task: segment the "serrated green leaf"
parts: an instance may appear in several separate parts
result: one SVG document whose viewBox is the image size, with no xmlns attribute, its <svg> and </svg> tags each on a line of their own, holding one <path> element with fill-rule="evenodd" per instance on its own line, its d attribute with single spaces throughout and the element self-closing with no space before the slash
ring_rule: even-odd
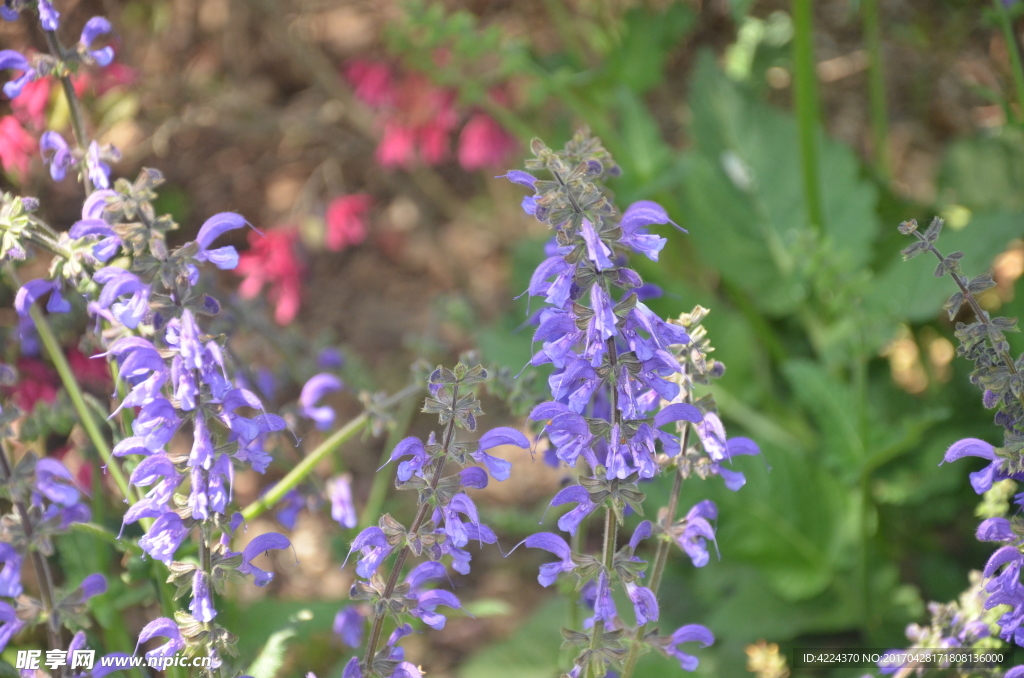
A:
<svg viewBox="0 0 1024 678">
<path fill-rule="evenodd" d="M 246 673 L 253 678 L 274 678 L 284 663 L 286 657 L 288 642 L 298 634 L 294 628 L 286 628 L 271 635 L 258 656 L 249 667 Z"/>
</svg>

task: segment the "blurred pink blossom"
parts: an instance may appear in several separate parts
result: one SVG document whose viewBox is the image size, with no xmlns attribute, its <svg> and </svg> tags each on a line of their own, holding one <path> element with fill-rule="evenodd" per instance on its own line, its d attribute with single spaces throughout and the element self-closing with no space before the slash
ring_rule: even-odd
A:
<svg viewBox="0 0 1024 678">
<path fill-rule="evenodd" d="M 47 77 L 30 82 L 23 87 L 21 95 L 11 101 L 11 107 L 14 114 L 23 124 L 29 124 L 37 130 L 42 130 L 45 126 L 45 109 L 50 97 L 51 80 Z"/>
<path fill-rule="evenodd" d="M 30 157 L 35 152 L 37 145 L 36 139 L 26 131 L 19 120 L 13 114 L 0 118 L 0 164 L 7 171 L 16 170 L 22 179 L 27 175 Z"/>
<path fill-rule="evenodd" d="M 340 251 L 348 247 L 361 243 L 366 238 L 366 214 L 371 204 L 372 200 L 370 196 L 365 194 L 353 194 L 335 198 L 329 205 L 326 212 L 326 247 L 333 251 Z"/>
<path fill-rule="evenodd" d="M 467 122 L 460 135 L 458 151 L 458 160 L 463 169 L 470 171 L 486 168 L 498 168 L 506 165 L 509 157 L 517 148 L 517 141 L 510 135 L 489 115 L 482 113 L 477 113 Z"/>
<path fill-rule="evenodd" d="M 281 325 L 286 325 L 296 317 L 301 303 L 303 266 L 296 253 L 298 234 L 295 229 L 288 227 L 279 227 L 262 234 L 252 230 L 248 236 L 250 249 L 240 255 L 235 273 L 244 277 L 238 291 L 241 297 L 246 299 L 253 298 L 260 294 L 264 286 L 269 284 L 268 299 L 275 307 L 275 321 Z"/>
<path fill-rule="evenodd" d="M 356 96 L 371 106 L 379 108 L 391 103 L 394 97 L 394 89 L 390 67 L 385 64 L 378 63 L 365 60 L 357 60 L 349 65 L 345 70 L 345 74 L 354 88 Z"/>
</svg>

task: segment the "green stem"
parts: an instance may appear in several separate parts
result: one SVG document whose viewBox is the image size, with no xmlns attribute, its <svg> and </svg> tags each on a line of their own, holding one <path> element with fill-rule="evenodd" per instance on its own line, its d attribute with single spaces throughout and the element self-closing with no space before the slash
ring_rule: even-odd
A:
<svg viewBox="0 0 1024 678">
<path fill-rule="evenodd" d="M 69 75 L 65 74 L 59 77 L 70 114 L 71 123 L 77 146 L 81 151 L 86 152 L 88 145 L 88 139 L 85 132 L 85 120 L 83 112 Z M 54 31 L 44 31 L 44 33 L 48 48 L 52 55 L 62 62 L 66 60 L 66 53 Z M 92 193 L 93 187 L 87 171 L 83 171 L 82 176 L 85 192 L 87 196 Z"/>
<path fill-rule="evenodd" d="M 364 411 L 328 438 L 306 457 L 271 489 L 244 509 L 242 513 L 245 520 L 251 520 L 261 515 L 278 503 L 288 492 L 304 480 L 324 458 L 336 451 L 340 446 L 357 435 L 370 420 L 369 412 Z M 381 403 L 380 407 L 385 408 L 391 406 L 415 394 L 421 388 L 417 385 L 411 385 L 393 395 Z"/>
<path fill-rule="evenodd" d="M 107 468 L 122 497 L 134 501 L 126 478 L 113 456 L 106 439 L 95 420 L 59 343 L 44 315 L 38 305 L 33 304 L 30 310 L 30 315 L 35 324 L 38 333 L 47 353 L 54 365 L 78 415 L 83 427 Z"/>
<path fill-rule="evenodd" d="M 878 6 L 878 0 L 862 0 L 862 19 L 866 45 L 870 61 L 868 76 L 869 82 L 870 117 L 871 122 L 875 167 L 878 177 L 883 181 L 888 181 L 891 172 L 888 145 L 888 118 L 881 46 L 881 35 Z"/>
<path fill-rule="evenodd" d="M 1020 51 L 1008 10 L 1000 0 L 992 0 L 997 19 L 1001 27 L 1009 56 L 1011 71 L 1018 108 L 1015 113 L 1018 122 L 1024 121 L 1024 68 L 1022 64 Z"/>
<path fill-rule="evenodd" d="M 265 494 L 241 511 L 243 516 L 247 521 L 258 517 L 278 503 L 286 494 L 304 480 L 324 458 L 335 451 L 343 444 L 357 435 L 367 423 L 369 419 L 368 414 L 364 412 L 351 420 L 344 426 L 333 434 L 304 459 Z"/>
<path fill-rule="evenodd" d="M 369 495 L 357 527 L 360 531 L 372 525 L 376 524 L 380 516 L 387 493 L 392 483 L 393 473 L 390 465 L 384 468 L 389 460 L 392 451 L 405 434 L 416 408 L 416 402 L 411 400 L 402 406 L 396 418 L 395 426 L 390 431 L 379 461 L 381 471 L 375 474 L 371 487 Z"/>
<path fill-rule="evenodd" d="M 813 41 L 813 0 L 793 0 L 793 19 L 795 31 L 793 45 L 795 107 L 797 111 L 802 170 L 806 205 L 811 227 L 819 232 L 824 229 L 824 218 L 820 190 L 817 142 L 817 137 L 820 114 L 817 87 L 816 66 Z"/>
</svg>

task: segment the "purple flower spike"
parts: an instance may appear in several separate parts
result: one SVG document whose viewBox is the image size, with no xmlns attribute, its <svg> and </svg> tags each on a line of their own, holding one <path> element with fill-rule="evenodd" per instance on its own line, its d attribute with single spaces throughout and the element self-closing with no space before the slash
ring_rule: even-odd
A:
<svg viewBox="0 0 1024 678">
<path fill-rule="evenodd" d="M 714 636 L 711 631 L 702 625 L 691 624 L 678 628 L 667 640 L 664 647 L 665 652 L 678 660 L 682 669 L 686 671 L 695 671 L 699 664 L 699 660 L 694 656 L 681 651 L 677 646 L 689 642 L 698 642 L 703 647 L 707 647 L 714 643 Z"/>
<path fill-rule="evenodd" d="M 361 614 L 356 606 L 349 606 L 338 612 L 333 623 L 333 631 L 349 648 L 358 648 L 361 644 L 366 622 L 366 618 Z"/>
<path fill-rule="evenodd" d="M 273 573 L 267 572 L 252 564 L 253 559 L 262 553 L 271 550 L 277 550 L 289 548 L 291 544 L 287 537 L 278 533 L 266 533 L 255 538 L 246 546 L 242 554 L 244 560 L 237 570 L 245 574 L 252 574 L 256 585 L 260 587 L 265 586 L 273 579 Z"/>
<path fill-rule="evenodd" d="M 351 475 L 345 474 L 331 479 L 327 485 L 327 493 L 331 503 L 331 515 L 334 520 L 344 527 L 351 529 L 356 527 L 358 519 L 351 492 Z"/>
<path fill-rule="evenodd" d="M 59 133 L 52 131 L 45 131 L 40 138 L 40 150 L 45 164 L 49 164 L 51 177 L 56 181 L 61 181 L 65 178 L 67 169 L 75 164 L 75 159 L 63 137 Z"/>
<path fill-rule="evenodd" d="M 334 422 L 336 415 L 334 409 L 328 406 L 316 407 L 316 403 L 320 401 L 326 394 L 339 391 L 343 387 L 340 379 L 334 375 L 327 373 L 322 373 L 316 375 L 308 380 L 302 389 L 299 400 L 303 416 L 314 421 L 318 430 L 328 430 Z"/>
<path fill-rule="evenodd" d="M 577 565 L 573 562 L 571 549 L 564 539 L 552 533 L 539 533 L 527 537 L 523 543 L 529 548 L 539 548 L 551 552 L 559 558 L 559 562 L 541 565 L 538 580 L 542 586 L 547 587 L 554 583 L 560 573 L 572 571 Z"/>
<path fill-rule="evenodd" d="M 23 589 L 20 580 L 20 574 L 22 562 L 22 556 L 8 543 L 0 541 L 0 561 L 4 565 L 0 573 L 0 596 L 14 598 L 21 595 Z"/>
<path fill-rule="evenodd" d="M 558 521 L 558 527 L 573 536 L 583 520 L 598 507 L 591 499 L 588 491 L 581 485 L 571 485 L 558 492 L 552 500 L 550 506 L 557 506 L 569 503 L 577 503 L 577 507 L 562 515 Z"/>
<path fill-rule="evenodd" d="M 0 50 L 0 70 L 9 69 L 23 71 L 22 75 L 4 84 L 3 93 L 11 99 L 17 98 L 21 94 L 23 87 L 38 77 L 28 60 L 19 52 L 12 50 Z"/>
<path fill-rule="evenodd" d="M 140 633 L 135 654 L 138 654 L 139 646 L 155 637 L 167 638 L 168 642 L 161 646 L 146 653 L 146 657 L 151 660 L 174 655 L 185 646 L 185 642 L 175 621 L 168 618 L 158 618 L 145 626 Z"/>
<path fill-rule="evenodd" d="M 96 50 L 91 49 L 92 43 L 99 37 L 110 33 L 112 29 L 110 22 L 104 17 L 97 16 L 90 19 L 83 28 L 79 42 L 81 49 L 85 52 L 102 67 L 107 67 L 114 59 L 114 49 L 109 46 Z"/>
<path fill-rule="evenodd" d="M 501 445 L 514 445 L 524 449 L 529 449 L 529 441 L 520 431 L 507 427 L 499 427 L 489 431 L 480 438 L 478 450 L 471 455 L 475 460 L 484 464 L 495 480 L 504 481 L 510 477 L 511 469 L 511 463 L 488 454 L 485 451 Z"/>
</svg>

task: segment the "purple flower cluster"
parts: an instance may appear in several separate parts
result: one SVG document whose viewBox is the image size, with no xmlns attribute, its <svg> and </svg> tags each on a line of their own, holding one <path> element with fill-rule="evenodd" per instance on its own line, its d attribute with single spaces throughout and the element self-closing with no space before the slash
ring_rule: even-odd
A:
<svg viewBox="0 0 1024 678">
<path fill-rule="evenodd" d="M 677 659 L 685 670 L 695 670 L 697 659 L 678 650 L 678 644 L 694 640 L 708 646 L 714 638 L 701 626 L 683 627 L 670 637 L 654 641 L 643 638 L 642 629 L 660 618 L 656 592 L 643 583 L 648 564 L 634 554 L 642 541 L 654 533 L 668 535 L 699 567 L 708 563 L 706 541 L 714 539 L 715 504 L 701 501 L 679 523 L 664 525 L 642 521 L 627 544 L 619 549 L 615 536 L 627 510 L 642 513 L 643 495 L 637 484 L 672 466 L 683 477 L 721 475 L 730 489 L 737 490 L 745 481 L 741 472 L 726 467 L 734 456 L 760 452 L 748 438 L 727 440 L 720 420 L 712 409 L 691 404 L 695 360 L 702 377 L 708 377 L 706 353 L 689 332 L 699 328 L 699 322 L 668 322 L 658 317 L 640 298 L 650 298 L 641 277 L 627 265 L 628 254 L 640 254 L 655 262 L 667 239 L 648 232 L 648 227 L 672 223 L 664 209 L 651 201 L 637 201 L 618 216 L 600 182 L 619 171 L 598 141 L 581 132 L 562 151 L 554 152 L 535 139 L 527 169 L 545 171 L 552 179 L 541 179 L 528 172 L 512 170 L 506 178 L 535 192 L 523 200 L 523 209 L 555 230 L 546 255 L 529 282 L 528 294 L 543 297 L 548 305 L 532 317 L 537 326 L 533 338 L 540 346 L 530 363 L 553 366 L 548 381 L 552 400 L 534 407 L 529 419 L 540 422 L 554 452 L 552 461 L 581 469 L 579 483 L 562 489 L 550 505 L 573 507 L 558 519 L 558 528 L 574 536 L 589 516 L 600 509 L 605 513 L 605 548 L 600 557 L 575 552 L 563 538 L 548 531 L 528 537 L 523 544 L 552 553 L 558 560 L 541 566 L 539 582 L 548 587 L 563 575 L 572 574 L 594 614 L 587 624 L 590 631 L 566 640 L 583 648 L 570 675 L 604 675 L 609 666 L 621 668 L 625 651 L 616 633 L 626 626 L 617 612 L 611 590 L 622 587 L 631 603 L 638 630 L 635 643 L 645 642 Z M 700 449 L 687 443 L 691 425 L 700 441 Z"/>
<path fill-rule="evenodd" d="M 429 378 L 430 393 L 423 411 L 437 413 L 444 428 L 439 441 L 432 433 L 426 442 L 412 436 L 397 443 L 388 462 L 398 462 L 396 473 L 399 489 L 417 490 L 419 498 L 416 516 L 408 529 L 389 515 L 383 516 L 377 526 L 368 527 L 357 535 L 351 545 L 351 553 L 357 554 L 356 574 L 361 578 L 352 587 L 351 598 L 371 601 L 372 619 L 369 644 L 363 659 L 352 657 L 342 674 L 347 678 L 360 678 L 370 674 L 395 678 L 421 676 L 419 669 L 404 661 L 401 649 L 394 646 L 399 638 L 411 632 L 411 627 L 401 626 L 382 649 L 375 647 L 386 615 L 416 619 L 433 629 L 443 629 L 448 619 L 438 608 L 460 609 L 462 603 L 451 591 L 427 586 L 428 582 L 450 579 L 444 562 L 459 574 L 469 574 L 472 555 L 468 546 L 497 543 L 496 533 L 481 521 L 475 502 L 465 493 L 466 488 L 482 489 L 488 485 L 490 476 L 499 481 L 509 478 L 511 464 L 488 452 L 504 444 L 528 449 L 530 441 L 519 431 L 506 427 L 493 428 L 474 442 L 455 440 L 456 429 L 475 430 L 480 408 L 471 387 L 489 378 L 485 370 L 478 366 L 470 369 L 460 363 L 454 370 L 439 367 Z M 367 620 L 361 608 L 349 607 L 338 613 L 334 631 L 351 647 L 359 646 Z M 410 555 L 425 558 L 398 583 L 398 574 Z M 391 575 L 386 577 L 378 573 L 390 555 L 398 553 Z M 448 461 L 463 467 L 460 471 L 444 477 Z"/>
</svg>

